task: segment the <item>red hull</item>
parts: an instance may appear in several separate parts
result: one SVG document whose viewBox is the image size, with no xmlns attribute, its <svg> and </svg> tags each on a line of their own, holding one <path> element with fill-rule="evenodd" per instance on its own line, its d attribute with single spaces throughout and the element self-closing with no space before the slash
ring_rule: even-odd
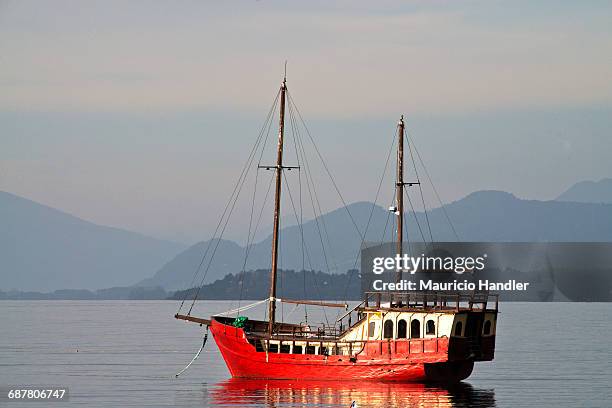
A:
<svg viewBox="0 0 612 408">
<path fill-rule="evenodd" d="M 369 341 L 352 362 L 349 355 L 330 355 L 292 354 L 257 352 L 254 346 L 249 343 L 242 329 L 220 323 L 212 320 L 211 331 L 230 372 L 233 377 L 257 379 L 342 380 L 366 380 L 408 382 L 440 381 L 445 382 L 457 382 L 470 376 L 474 361 L 470 360 L 448 362 L 449 342 L 448 338 L 436 338 L 384 341 Z"/>
</svg>

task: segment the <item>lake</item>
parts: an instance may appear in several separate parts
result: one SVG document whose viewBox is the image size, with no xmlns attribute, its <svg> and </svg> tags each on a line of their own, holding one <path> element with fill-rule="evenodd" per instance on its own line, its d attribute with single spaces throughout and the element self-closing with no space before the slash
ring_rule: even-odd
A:
<svg viewBox="0 0 612 408">
<path fill-rule="evenodd" d="M 198 360 L 179 379 L 173 376 L 191 360 L 201 345 L 203 329 L 195 324 L 174 320 L 179 303 L 172 301 L 0 301 L 0 386 L 49 385 L 69 387 L 69 400 L 48 405 L 55 406 L 140 407 L 166 406 L 285 407 L 349 407 L 353 400 L 361 407 L 612 407 L 612 346 L 612 303 L 504 303 L 500 305 L 495 361 L 476 363 L 473 375 L 461 384 L 448 388 L 417 384 L 406 384 L 232 380 L 211 336 Z M 235 307 L 237 302 L 224 301 L 203 302 L 196 304 L 194 315 L 205 316 Z M 20 407 L 46 405 L 39 402 L 12 402 L 0 401 L 0 405 Z M 318 310 L 309 310 L 309 321 L 314 323 L 326 319 Z M 293 311 L 293 318 L 303 320 L 303 309 L 286 309 L 279 312 L 286 315 Z"/>
</svg>

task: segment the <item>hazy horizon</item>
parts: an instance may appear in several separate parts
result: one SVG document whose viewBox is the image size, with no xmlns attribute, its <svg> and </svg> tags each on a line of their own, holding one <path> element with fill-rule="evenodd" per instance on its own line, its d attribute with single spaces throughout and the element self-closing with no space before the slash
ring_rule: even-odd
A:
<svg viewBox="0 0 612 408">
<path fill-rule="evenodd" d="M 179 4 L 154 1 L 143 3 L 61 1 L 50 3 L 0 2 L 0 51 L 4 57 L 0 78 L 0 188 L 99 224 L 114 226 L 185 243 L 209 238 L 282 79 L 284 60 L 288 60 L 288 85 L 347 201 L 373 201 L 397 119 L 402 113 L 445 203 L 480 189 L 504 190 L 523 198 L 551 200 L 577 182 L 612 177 L 612 145 L 611 8 L 608 2 L 515 2 L 510 5 L 490 2 L 314 2 L 295 4 L 273 1 L 244 2 L 238 9 L 226 4 L 183 2 Z M 249 215 L 241 206 L 226 236 L 239 242 Z M 329 184 L 322 183 L 319 191 L 324 212 L 342 206 Z M 389 188 L 379 202 L 384 207 L 388 202 Z M 438 206 L 427 190 L 428 206 Z"/>
</svg>

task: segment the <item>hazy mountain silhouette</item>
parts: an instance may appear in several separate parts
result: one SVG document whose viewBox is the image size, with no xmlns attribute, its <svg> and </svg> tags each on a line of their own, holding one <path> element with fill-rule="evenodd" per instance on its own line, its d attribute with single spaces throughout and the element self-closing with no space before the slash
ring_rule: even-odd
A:
<svg viewBox="0 0 612 408">
<path fill-rule="evenodd" d="M 599 241 L 612 242 L 612 204 L 601 204 L 552 201 L 522 200 L 509 193 L 498 191 L 478 191 L 449 204 L 445 208 L 461 241 L 518 242 L 546 241 L 550 242 Z M 302 270 L 303 265 L 307 270 L 318 270 L 342 273 L 355 267 L 356 255 L 362 241 L 344 207 L 325 214 L 317 220 L 308 221 L 304 225 L 304 240 L 306 244 L 306 262 L 302 262 L 301 232 L 298 225 L 282 229 L 280 267 L 284 269 Z M 146 286 L 160 286 L 168 290 L 186 289 L 200 284 L 202 275 L 193 283 L 192 278 L 210 241 L 198 243 L 175 257 L 151 278 L 139 283 Z M 203 283 L 210 283 L 230 273 L 237 273 L 243 269 L 245 249 L 232 241 L 221 241 Z M 375 205 L 366 239 L 370 242 L 390 241 L 394 233 L 393 218 L 389 212 L 381 207 Z M 427 213 L 433 241 L 457 241 L 456 237 L 442 209 L 437 207 Z M 270 268 L 271 236 L 250 248 L 246 270 Z M 409 240 L 430 240 L 430 234 L 424 211 L 415 214 L 405 213 Z M 373 203 L 359 202 L 347 206 L 360 230 L 364 232 Z M 325 253 L 322 249 L 317 226 L 318 220 L 325 243 Z M 203 265 L 204 271 L 210 260 L 208 256 Z"/>
<path fill-rule="evenodd" d="M 353 267 L 361 240 L 344 207 L 323 215 L 317 220 L 311 220 L 304 223 L 304 259 L 302 255 L 301 234 L 299 226 L 295 225 L 283 228 L 280 243 L 280 253 L 279 266 L 284 269 L 302 270 L 303 269 L 328 271 L 327 263 L 331 272 L 345 272 Z M 199 284 L 203 273 L 207 268 L 211 255 L 217 240 L 214 240 L 202 267 L 202 273 L 196 281 L 192 281 L 194 273 L 201 261 L 210 241 L 200 242 L 178 255 L 157 272 L 154 277 L 137 283 L 144 286 L 160 286 L 168 290 L 188 289 Z M 230 273 L 236 273 L 243 269 L 246 249 L 231 241 L 221 240 L 203 283 L 209 283 L 221 278 Z M 270 268 L 271 255 L 271 236 L 250 247 L 246 270 Z M 348 206 L 360 229 L 364 230 L 367 219 L 372 208 L 372 203 L 358 202 Z M 380 207 L 376 207 L 372 219 L 372 228 L 367 235 L 380 238 L 381 232 L 388 213 Z M 321 241 L 318 233 L 317 222 L 325 240 L 325 252 L 321 245 Z"/>
<path fill-rule="evenodd" d="M 184 245 L 152 238 L 124 230 L 96 225 L 57 210 L 5 192 L 0 192 L 0 290 L 51 291 L 58 289 L 96 289 L 137 284 L 148 287 L 160 286 L 167 290 L 187 289 L 201 283 L 202 274 L 193 279 L 209 241 L 198 243 L 186 249 Z M 612 242 L 612 204 L 560 201 L 572 191 L 579 191 L 580 197 L 600 201 L 611 179 L 594 183 L 578 183 L 554 201 L 523 200 L 502 191 L 479 191 L 444 206 L 461 241 L 488 241 L 495 242 L 546 241 L 559 242 L 584 241 Z M 339 208 L 304 224 L 304 253 L 301 244 L 302 235 L 299 226 L 292 225 L 282 229 L 280 245 L 280 268 L 298 271 L 302 269 L 343 273 L 355 267 L 361 238 L 345 208 Z M 372 213 L 365 241 L 376 242 L 392 240 L 394 233 L 394 216 L 385 209 L 367 202 L 357 202 L 347 206 L 362 234 Z M 240 272 L 243 268 L 246 249 L 231 241 L 220 242 L 203 283 L 210 283 L 228 274 Z M 427 212 L 433 241 L 453 241 L 457 239 L 441 207 Z M 269 236 L 250 247 L 246 270 L 267 269 L 270 265 L 271 240 Z M 424 212 L 406 213 L 407 240 L 431 240 Z M 594 187 L 601 195 L 588 195 L 581 186 Z M 213 250 L 213 245 L 202 265 L 202 270 L 206 270 Z M 318 234 L 320 229 L 323 235 L 324 247 Z"/>
<path fill-rule="evenodd" d="M 12 289 L 46 291 L 60 289 L 98 289 L 104 287 L 129 285 L 150 275 L 152 271 L 158 269 L 170 258 L 185 249 L 185 245 L 152 238 L 132 232 L 94 224 L 57 210 L 6 192 L 0 192 L 0 289 L 8 290 Z"/>
<path fill-rule="evenodd" d="M 583 181 L 575 184 L 559 196 L 556 200 L 561 201 L 583 202 L 596 203 L 612 203 L 612 178 L 605 178 L 599 181 Z"/>
</svg>

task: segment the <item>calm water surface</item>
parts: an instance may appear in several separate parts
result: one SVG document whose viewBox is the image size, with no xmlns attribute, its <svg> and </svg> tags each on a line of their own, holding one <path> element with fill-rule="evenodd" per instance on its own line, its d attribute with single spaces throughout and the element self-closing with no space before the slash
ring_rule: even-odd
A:
<svg viewBox="0 0 612 408">
<path fill-rule="evenodd" d="M 178 305 L 170 301 L 0 301 L 0 385 L 62 385 L 70 388 L 70 401 L 52 403 L 0 402 L 4 406 L 42 406 L 151 407 L 155 406 L 298 407 L 349 407 L 352 401 L 357 401 L 359 407 L 612 407 L 612 359 L 612 304 L 544 303 L 502 304 L 499 318 L 496 357 L 493 363 L 477 363 L 471 378 L 451 389 L 415 384 L 393 384 L 346 382 L 245 381 L 232 380 L 211 337 L 199 359 L 178 380 L 173 376 L 189 362 L 201 344 L 203 331 L 198 325 L 177 321 L 172 317 Z M 230 302 L 201 302 L 197 307 L 198 315 L 206 316 L 236 306 Z M 324 319 L 311 311 L 310 322 Z"/>
</svg>

